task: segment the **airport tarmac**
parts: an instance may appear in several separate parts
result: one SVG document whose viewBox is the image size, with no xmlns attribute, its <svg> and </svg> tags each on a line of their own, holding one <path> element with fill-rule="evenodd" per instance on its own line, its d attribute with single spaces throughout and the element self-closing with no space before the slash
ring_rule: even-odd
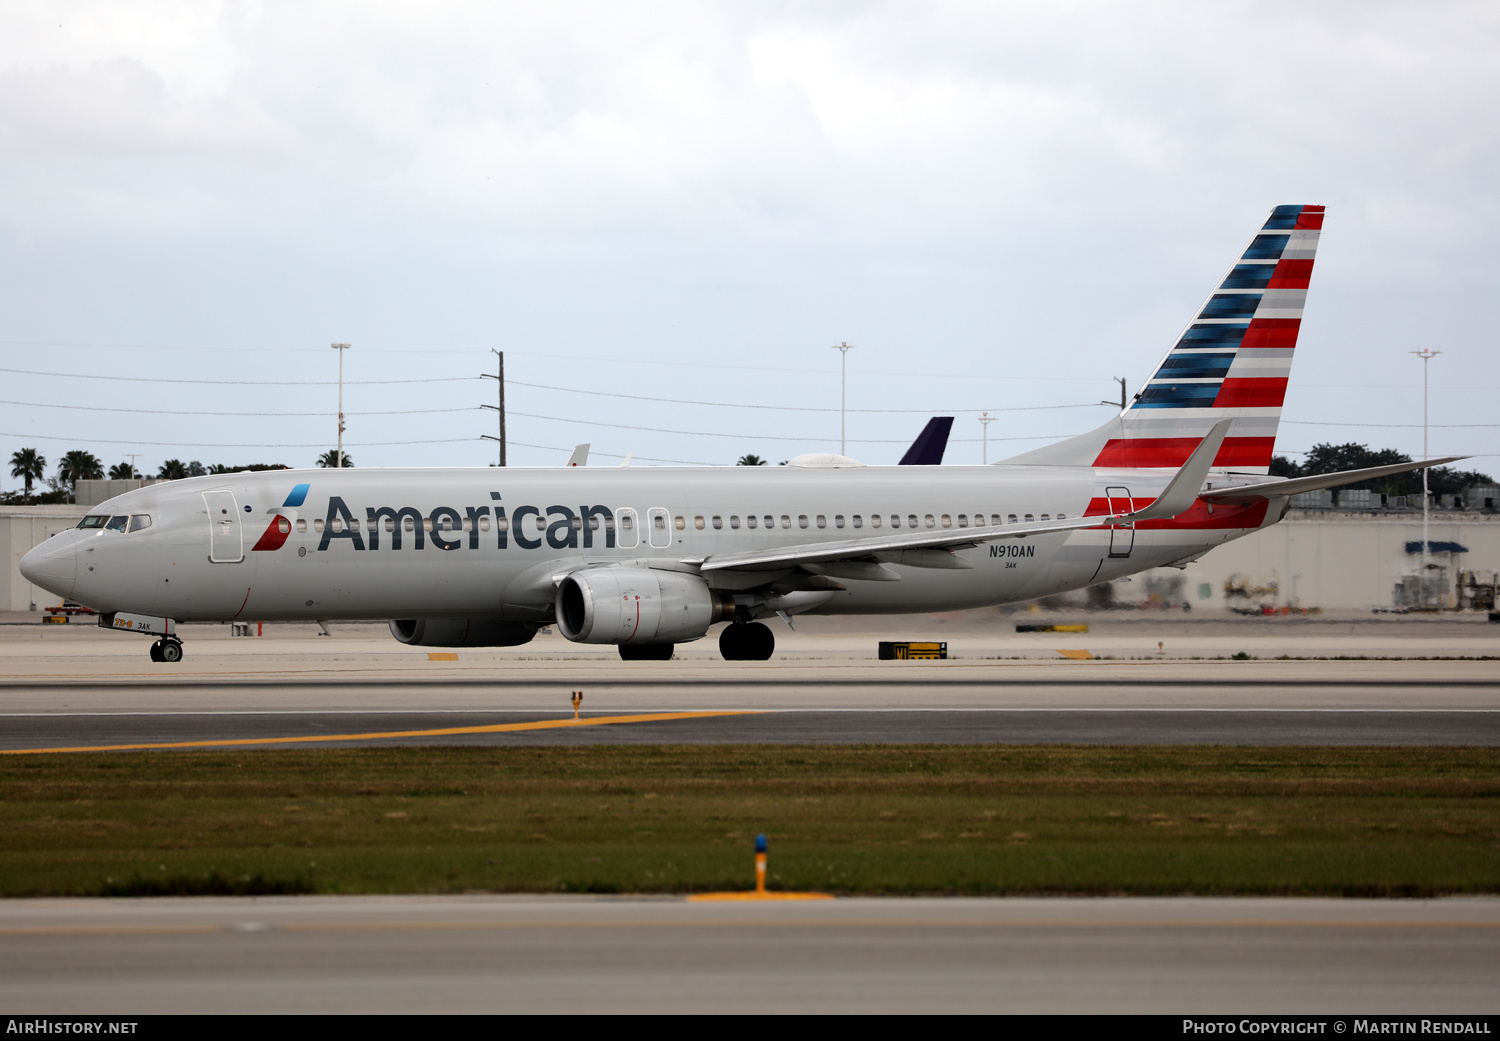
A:
<svg viewBox="0 0 1500 1041">
<path fill-rule="evenodd" d="M 692 902 L 679 898 L 473 897 L 337 897 L 10 901 L 0 905 L 0 1005 L 65 1013 L 428 1012 L 739 1012 L 945 1013 L 968 1012 L 1306 1014 L 1492 1014 L 1500 1002 L 1500 900 L 1479 898 L 1408 901 L 1285 899 L 853 899 L 799 902 Z"/>
<path fill-rule="evenodd" d="M 1500 660 L 1500 629 L 1478 617 L 1220 618 L 1086 616 L 1089 633 L 1014 633 L 1017 615 L 970 611 L 960 615 L 865 619 L 797 618 L 797 631 L 779 630 L 777 657 L 765 663 L 724 663 L 711 639 L 681 646 L 673 662 L 622 662 L 612 647 L 579 647 L 549 633 L 521 648 L 439 649 L 402 646 L 378 623 L 333 623 L 328 638 L 311 625 L 269 625 L 262 636 L 232 637 L 226 625 L 183 626 L 188 657 L 174 665 L 149 662 L 146 639 L 81 623 L 44 627 L 34 615 L 0 617 L 0 654 L 7 666 L 0 684 L 0 750 L 206 744 L 362 743 L 883 742 L 1370 744 L 1500 744 Z M 935 662 L 874 660 L 879 639 L 944 639 L 951 657 Z M 582 725 L 573 725 L 570 695 L 583 691 Z M 1091 660 L 1065 659 L 1060 650 L 1089 651 Z"/>
</svg>

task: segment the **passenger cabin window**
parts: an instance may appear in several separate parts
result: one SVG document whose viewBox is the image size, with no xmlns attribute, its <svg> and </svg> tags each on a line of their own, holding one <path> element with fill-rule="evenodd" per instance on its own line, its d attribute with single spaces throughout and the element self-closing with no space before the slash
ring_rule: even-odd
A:
<svg viewBox="0 0 1500 1041">
<path fill-rule="evenodd" d="M 658 514 L 653 515 L 652 519 L 655 529 L 659 531 L 666 531 L 666 519 L 664 514 Z"/>
<path fill-rule="evenodd" d="M 756 515 L 749 515 L 747 518 L 747 527 L 750 529 L 756 529 L 758 522 Z"/>
<path fill-rule="evenodd" d="M 882 523 L 881 515 L 877 514 L 871 516 L 872 527 L 876 528 L 880 528 Z"/>
<path fill-rule="evenodd" d="M 914 529 L 918 527 L 918 520 L 917 515 L 908 515 L 908 526 Z M 929 523 L 931 519 L 929 515 Z"/>
<path fill-rule="evenodd" d="M 1025 522 L 1031 523 L 1034 519 L 1033 515 L 1027 512 L 1024 516 Z"/>
<path fill-rule="evenodd" d="M 943 528 L 952 528 L 952 520 L 950 515 L 945 514 L 941 516 L 941 524 Z"/>
<path fill-rule="evenodd" d="M 705 527 L 705 521 L 704 516 L 694 516 L 694 525 L 697 530 L 703 530 Z"/>
<path fill-rule="evenodd" d="M 834 522 L 836 528 L 841 529 L 845 526 L 845 519 L 843 515 L 835 515 Z"/>
<path fill-rule="evenodd" d="M 816 527 L 820 529 L 825 529 L 827 526 L 827 521 L 825 515 L 817 515 L 815 519 Z M 842 527 L 841 522 L 838 526 Z"/>
<path fill-rule="evenodd" d="M 1012 524 L 1017 523 L 1017 515 L 1013 514 L 1009 514 L 1006 522 Z"/>
<path fill-rule="evenodd" d="M 674 519 L 674 525 L 676 529 L 680 531 L 685 529 L 686 525 L 685 518 L 682 516 L 676 516 Z M 701 518 L 699 518 L 699 527 L 702 527 Z"/>
<path fill-rule="evenodd" d="M 781 515 L 781 527 L 784 529 L 790 529 L 791 525 L 790 515 Z M 806 520 L 804 516 L 803 520 L 803 524 L 805 527 Z"/>
<path fill-rule="evenodd" d="M 853 515 L 851 519 L 853 528 L 862 528 L 863 523 L 861 515 Z"/>
<path fill-rule="evenodd" d="M 634 520 L 632 516 L 627 514 L 621 518 L 621 527 L 623 531 L 632 531 L 634 527 Z"/>
<path fill-rule="evenodd" d="M 740 525 L 740 519 L 738 515 L 730 515 L 730 529 L 739 529 Z"/>
<path fill-rule="evenodd" d="M 968 519 L 966 514 L 959 514 L 957 518 L 958 522 L 958 527 L 963 528 L 968 527 Z"/>
<path fill-rule="evenodd" d="M 774 517 L 770 515 L 765 515 L 763 518 L 764 526 L 769 529 L 774 527 Z"/>
<path fill-rule="evenodd" d="M 289 534 L 291 529 L 291 523 L 289 519 L 283 516 L 278 516 L 275 521 L 276 526 L 278 531 L 283 534 Z M 144 519 L 149 521 L 149 517 Z"/>
<path fill-rule="evenodd" d="M 1040 515 L 1040 519 L 1043 521 L 1047 521 L 1050 520 L 1050 515 L 1045 513 Z"/>
<path fill-rule="evenodd" d="M 924 520 L 925 527 L 932 528 L 935 526 L 935 519 L 933 515 L 925 515 Z"/>
<path fill-rule="evenodd" d="M 477 523 L 480 531 L 487 532 L 491 530 L 491 520 L 488 514 L 479 516 Z M 591 517 L 591 521 L 597 529 L 597 517 Z M 390 525 L 390 519 L 387 517 L 387 524 Z M 392 530 L 388 526 L 387 531 Z"/>
<path fill-rule="evenodd" d="M 809 518 L 805 515 L 798 515 L 798 524 L 799 528 L 806 529 L 809 525 Z"/>
<path fill-rule="evenodd" d="M 985 522 L 984 514 L 980 513 L 976 513 L 974 516 L 974 524 L 976 527 L 980 526 L 984 526 Z"/>
<path fill-rule="evenodd" d="M 83 518 L 76 527 L 83 529 L 102 528 L 108 519 L 107 515 L 91 515 Z"/>
<path fill-rule="evenodd" d="M 325 522 L 321 517 L 314 520 L 314 531 L 320 534 L 324 532 Z"/>
<path fill-rule="evenodd" d="M 125 532 L 128 528 L 129 519 L 128 515 L 119 515 L 111 518 L 105 525 L 105 530 L 121 532 Z"/>
<path fill-rule="evenodd" d="M 721 530 L 723 526 L 723 520 L 721 515 L 714 515 L 712 518 L 712 527 L 716 530 Z"/>
<path fill-rule="evenodd" d="M 299 533 L 305 533 L 307 530 L 307 521 L 303 518 L 299 518 L 296 523 L 297 529 Z"/>
</svg>

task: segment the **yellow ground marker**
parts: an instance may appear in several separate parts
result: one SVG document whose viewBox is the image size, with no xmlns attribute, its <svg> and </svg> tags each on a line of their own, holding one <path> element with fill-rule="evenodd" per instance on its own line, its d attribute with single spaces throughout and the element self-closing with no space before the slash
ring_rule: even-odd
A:
<svg viewBox="0 0 1500 1041">
<path fill-rule="evenodd" d="M 1085 649 L 1057 649 L 1057 653 L 1065 658 L 1073 660 L 1091 660 L 1096 659 L 1094 655 Z"/>
<path fill-rule="evenodd" d="M 459 657 L 457 653 L 453 652 L 428 652 L 428 661 L 458 661 Z"/>
<path fill-rule="evenodd" d="M 540 721 L 536 722 L 422 730 L 271 738 L 238 739 L 27 749 L 0 749 L 0 755 L 14 755 L 79 752 L 200 748 L 386 739 L 532 731 L 557 728 L 668 721 L 754 714 L 759 714 L 753 711 L 697 711 L 691 712 L 659 713 Z"/>
<path fill-rule="evenodd" d="M 756 837 L 755 867 L 756 879 L 756 889 L 748 892 L 738 891 L 688 895 L 688 902 L 745 901 L 832 900 L 832 895 L 810 892 L 792 892 L 770 891 L 766 890 L 767 864 L 767 843 L 764 833 Z"/>
<path fill-rule="evenodd" d="M 1087 633 L 1090 627 L 1086 624 L 1065 624 L 1050 626 L 1048 631 L 1062 633 Z"/>
</svg>

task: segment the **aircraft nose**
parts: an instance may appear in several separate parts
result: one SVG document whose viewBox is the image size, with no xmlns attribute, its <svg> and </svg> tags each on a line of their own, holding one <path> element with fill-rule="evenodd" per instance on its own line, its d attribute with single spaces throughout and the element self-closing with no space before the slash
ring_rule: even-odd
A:
<svg viewBox="0 0 1500 1041">
<path fill-rule="evenodd" d="M 30 582 L 65 599 L 71 595 L 76 581 L 77 557 L 77 539 L 73 532 L 69 531 L 54 536 L 33 548 L 23 557 L 19 564 L 20 573 Z"/>
</svg>

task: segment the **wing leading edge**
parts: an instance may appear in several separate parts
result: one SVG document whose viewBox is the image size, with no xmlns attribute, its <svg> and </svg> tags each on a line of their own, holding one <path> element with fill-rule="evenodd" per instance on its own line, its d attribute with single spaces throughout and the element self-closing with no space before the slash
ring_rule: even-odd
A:
<svg viewBox="0 0 1500 1041">
<path fill-rule="evenodd" d="M 690 563 L 704 571 L 731 570 L 772 570 L 804 564 L 851 560 L 872 560 L 926 567 L 964 567 L 950 555 L 953 549 L 977 546 L 986 542 L 1178 516 L 1192 506 L 1231 425 L 1229 420 L 1217 422 L 1156 499 L 1144 509 L 1130 513 L 1013 525 L 983 531 L 971 528 L 958 531 L 923 532 L 779 547 L 772 549 L 713 555 Z M 934 552 L 931 556 L 919 555 L 919 551 L 944 551 L 950 551 L 946 559 Z"/>
</svg>

